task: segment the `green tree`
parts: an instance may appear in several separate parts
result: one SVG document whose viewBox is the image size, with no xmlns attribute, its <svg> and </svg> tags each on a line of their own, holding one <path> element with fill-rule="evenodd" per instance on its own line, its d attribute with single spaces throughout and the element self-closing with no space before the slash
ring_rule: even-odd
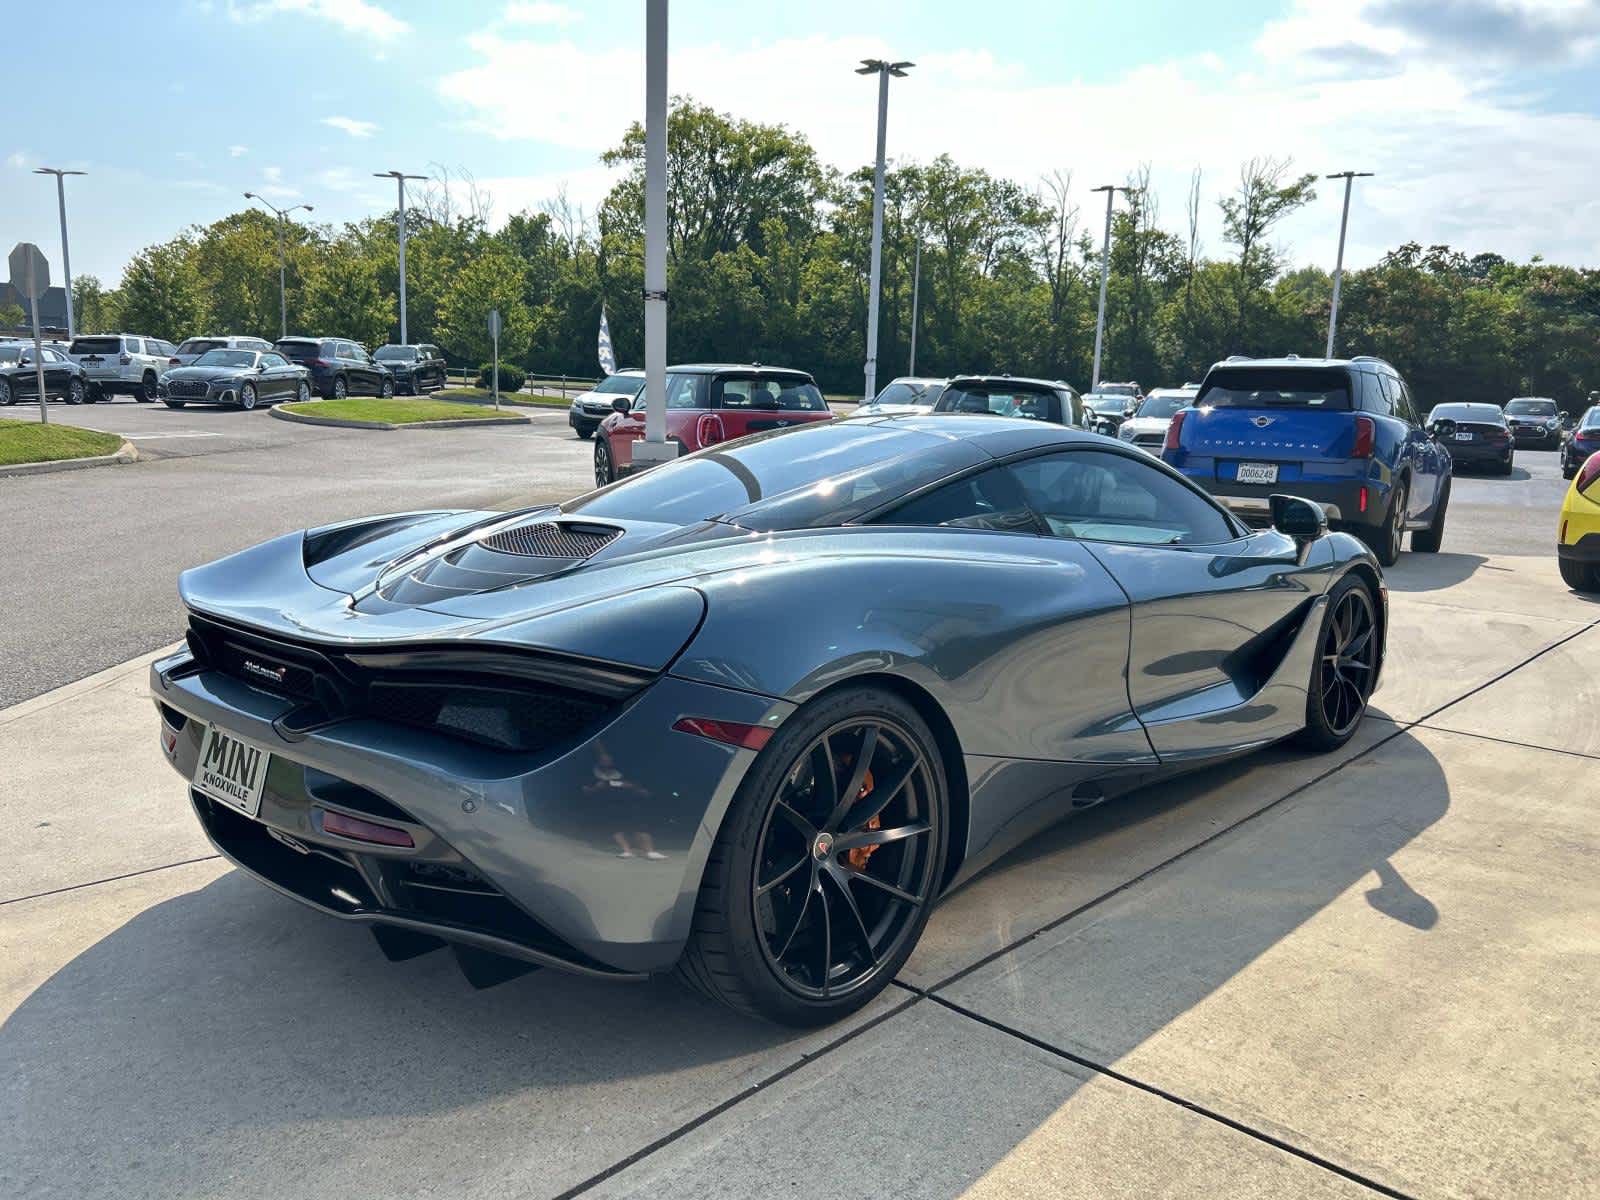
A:
<svg viewBox="0 0 1600 1200">
<path fill-rule="evenodd" d="M 371 347 L 386 343 L 396 317 L 396 296 L 381 286 L 377 264 L 346 241 L 330 247 L 317 259 L 306 280 L 302 310 L 304 327 L 317 333 L 350 337 Z"/>
<path fill-rule="evenodd" d="M 490 310 L 498 308 L 502 318 L 500 349 L 501 358 L 516 360 L 525 352 L 533 332 L 533 318 L 526 301 L 526 272 L 522 263 L 500 246 L 489 246 L 467 264 L 446 293 L 441 306 L 438 333 L 441 344 L 454 355 L 474 364 L 490 360 L 492 349 L 487 323 Z"/>
<path fill-rule="evenodd" d="M 21 305 L 13 303 L 0 304 L 0 327 L 15 328 L 23 326 L 27 319 L 27 312 Z"/>
<path fill-rule="evenodd" d="M 207 312 L 205 297 L 195 262 L 195 243 L 187 233 L 171 241 L 147 248 L 134 257 L 125 270 L 119 292 L 119 316 L 122 324 L 130 330 L 176 342 L 203 329 Z"/>
<path fill-rule="evenodd" d="M 1270 158 L 1249 160 L 1241 169 L 1239 184 L 1234 194 L 1219 200 L 1224 229 L 1224 240 L 1239 248 L 1232 279 L 1234 306 L 1233 347 L 1228 352 L 1259 353 L 1268 348 L 1257 345 L 1258 325 L 1257 314 L 1265 308 L 1265 289 L 1281 269 L 1281 255 L 1267 240 L 1271 231 L 1284 217 L 1315 198 L 1315 174 L 1307 174 L 1285 181 L 1293 160 Z"/>
</svg>

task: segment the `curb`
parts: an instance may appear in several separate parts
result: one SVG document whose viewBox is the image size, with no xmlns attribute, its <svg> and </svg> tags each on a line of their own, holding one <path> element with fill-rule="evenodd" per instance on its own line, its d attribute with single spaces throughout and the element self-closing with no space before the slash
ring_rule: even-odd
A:
<svg viewBox="0 0 1600 1200">
<path fill-rule="evenodd" d="M 98 467 L 131 464 L 139 461 L 139 455 L 131 442 L 124 441 L 120 449 L 108 455 L 0 466 L 0 478 L 53 473 Z"/>
<path fill-rule="evenodd" d="M 368 430 L 379 430 L 386 431 L 472 427 L 477 426 L 531 424 L 531 418 L 524 416 L 513 416 L 494 418 L 470 418 L 408 423 L 399 425 L 385 422 L 373 422 L 290 413 L 278 405 L 268 409 L 270 416 L 282 420 L 313 425 Z"/>
</svg>

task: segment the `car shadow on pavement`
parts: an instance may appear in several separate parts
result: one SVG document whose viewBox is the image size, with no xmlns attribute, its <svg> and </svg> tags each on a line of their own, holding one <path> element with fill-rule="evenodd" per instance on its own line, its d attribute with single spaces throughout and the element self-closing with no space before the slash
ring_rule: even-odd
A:
<svg viewBox="0 0 1600 1200">
<path fill-rule="evenodd" d="M 1394 566 L 1385 569 L 1384 580 L 1390 590 L 1400 592 L 1421 592 L 1445 589 L 1468 580 L 1489 561 L 1483 555 L 1442 551 L 1430 554 L 1405 553 Z"/>
<path fill-rule="evenodd" d="M 469 988 L 446 953 L 391 965 L 363 930 L 309 912 L 236 871 L 145 908 L 73 958 L 32 991 L 0 1029 L 0 1163 L 0 1189 L 18 1195 L 331 1194 L 414 1194 L 423 1183 L 460 1195 L 475 1179 L 515 1180 L 518 1195 L 552 1196 L 626 1158 L 840 1036 L 842 1028 L 802 1035 L 745 1020 L 701 1002 L 669 980 L 614 986 L 543 970 L 482 993 Z M 1023 998 L 1034 1035 L 1113 1063 L 1210 996 L 1350 888 L 1368 880 L 1371 910 L 1424 930 L 1438 914 L 1388 866 L 1396 852 L 1446 811 L 1444 775 L 1426 749 L 1402 732 L 1379 751 L 1405 764 L 1403 787 L 1336 786 L 1355 763 L 1257 819 L 1220 821 L 1215 803 L 1263 761 L 1244 760 L 1106 804 L 1035 840 L 950 898 L 935 925 L 1019 879 L 1066 896 L 1070 881 L 1090 877 L 1098 893 L 1122 887 L 1140 871 L 1103 858 L 1117 832 L 1170 818 L 1180 845 L 1212 844 L 1105 904 L 1080 940 L 1071 921 L 1034 942 L 1056 947 L 1021 964 L 993 994 Z M 991 1166 L 988 1136 L 969 1139 L 956 1107 L 911 1105 L 876 1117 L 952 1147 L 952 1172 L 914 1194 L 955 1196 Z M 1019 1139 L 1064 1101 L 1060 1077 L 1045 1096 L 1013 1095 L 995 1128 Z M 814 1168 L 802 1139 L 785 1138 L 768 1164 L 745 1163 L 755 1185 L 805 1177 Z M 905 1015 L 851 1044 L 857 1083 L 871 1087 L 873 1060 Z M 967 1005 L 986 1003 L 978 972 L 950 993 Z M 834 1103 L 832 1090 L 802 1093 L 798 1105 Z M 868 1014 L 886 1012 L 906 994 L 893 988 Z M 984 956 L 987 942 L 966 949 L 969 965 Z M 1002 1005 L 989 1015 L 1006 1022 L 1020 1019 Z M 931 1052 L 920 1069 L 938 1071 L 941 1053 Z M 823 1112 L 796 1119 L 829 1125 Z"/>
</svg>

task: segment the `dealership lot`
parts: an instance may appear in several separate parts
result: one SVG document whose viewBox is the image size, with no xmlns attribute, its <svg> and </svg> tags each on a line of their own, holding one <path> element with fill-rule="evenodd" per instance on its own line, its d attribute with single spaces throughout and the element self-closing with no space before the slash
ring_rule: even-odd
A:
<svg viewBox="0 0 1600 1200">
<path fill-rule="evenodd" d="M 571 494 L 588 481 L 588 450 L 553 412 L 520 429 L 378 435 L 301 427 L 254 414 L 159 411 L 122 405 L 71 414 L 80 423 L 143 436 L 139 466 L 2 482 L 20 575 L 1 584 L 0 657 L 20 665 L 0 717 L 0 832 L 9 848 L 0 894 L 0 1195 L 641 1195 L 1537 1195 L 1597 1195 L 1592 1099 L 1600 1082 L 1599 832 L 1587 783 L 1600 740 L 1584 685 L 1600 641 L 1600 609 L 1560 585 L 1551 544 L 1563 485 L 1552 454 L 1523 453 L 1513 479 L 1458 478 L 1443 554 L 1406 556 L 1389 575 L 1393 619 L 1386 676 L 1359 738 L 1329 758 L 1275 750 L 1092 810 L 1013 854 L 942 905 L 895 989 L 845 1026 L 803 1036 L 729 1018 L 666 981 L 610 987 L 545 971 L 474 993 L 443 954 L 389 965 L 365 933 L 310 913 L 230 870 L 211 854 L 157 745 L 142 655 L 177 635 L 176 571 L 272 533 L 357 512 L 442 505 L 502 506 Z"/>
</svg>

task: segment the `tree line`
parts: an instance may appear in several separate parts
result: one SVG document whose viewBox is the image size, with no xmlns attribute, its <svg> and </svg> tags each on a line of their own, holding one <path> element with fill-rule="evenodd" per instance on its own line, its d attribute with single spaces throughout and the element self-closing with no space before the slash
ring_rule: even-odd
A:
<svg viewBox="0 0 1600 1200">
<path fill-rule="evenodd" d="M 669 115 L 669 316 L 672 360 L 749 360 L 807 368 L 829 392 L 854 393 L 862 381 L 872 194 L 871 167 L 844 173 L 821 162 L 804 135 L 782 126 L 755 124 L 679 98 Z M 1100 271 L 1100 211 L 1081 212 L 1071 173 L 1062 169 L 1026 184 L 940 158 L 895 166 L 886 175 L 879 379 L 904 372 L 909 354 L 914 261 L 921 245 L 918 373 L 1007 372 L 1089 384 Z M 594 213 L 559 196 L 492 229 L 492 199 L 463 181 L 438 180 L 408 213 L 408 323 L 412 340 L 439 343 L 456 363 L 475 366 L 488 358 L 487 310 L 503 312 L 502 356 L 544 373 L 596 374 L 596 330 L 605 304 L 619 364 L 642 363 L 643 128 L 635 124 L 603 158 L 623 176 Z M 1294 269 L 1273 235 L 1284 218 L 1316 197 L 1316 176 L 1296 173 L 1288 159 L 1256 158 L 1222 182 L 1194 173 L 1182 214 L 1167 222 L 1143 167 L 1113 220 L 1103 377 L 1159 386 L 1199 379 L 1209 364 L 1230 354 L 1322 353 L 1332 280 L 1319 266 Z M 1600 272 L 1408 242 L 1344 278 L 1337 353 L 1380 355 L 1405 373 L 1425 406 L 1448 400 L 1501 402 L 1516 394 L 1551 395 L 1573 410 L 1600 384 Z M 277 220 L 247 209 L 138 252 L 113 291 L 87 276 L 74 281 L 81 329 L 131 329 L 175 340 L 197 333 L 273 333 L 279 327 Z M 396 225 L 393 213 L 339 226 L 289 223 L 286 230 L 289 330 L 382 343 L 398 338 Z M 1199 234 L 1208 203 L 1220 216 L 1221 246 L 1206 247 Z"/>
</svg>

